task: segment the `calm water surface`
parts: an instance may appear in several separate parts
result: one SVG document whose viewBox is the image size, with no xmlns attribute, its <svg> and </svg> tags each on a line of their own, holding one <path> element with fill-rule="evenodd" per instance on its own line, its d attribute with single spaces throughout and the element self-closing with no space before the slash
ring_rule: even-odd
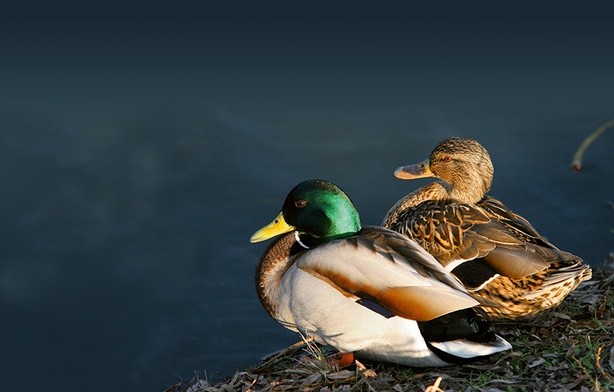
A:
<svg viewBox="0 0 614 392">
<path fill-rule="evenodd" d="M 438 140 L 455 135 L 477 138 L 490 152 L 496 169 L 492 193 L 527 218 L 554 243 L 598 267 L 612 249 L 614 180 L 612 132 L 608 132 L 586 152 L 586 171 L 574 174 L 568 167 L 575 149 L 590 132 L 613 117 L 611 58 L 567 58 L 564 51 L 532 61 L 516 57 L 479 58 L 479 46 L 466 58 L 456 46 L 451 57 L 391 56 L 359 57 L 362 41 L 371 52 L 399 54 L 394 38 L 390 47 L 359 40 L 349 57 L 338 56 L 330 45 L 325 56 L 283 57 L 258 58 L 258 46 L 246 59 L 233 56 L 231 44 L 228 57 L 182 58 L 169 70 L 163 63 L 153 72 L 141 62 L 124 64 L 115 59 L 113 73 L 99 73 L 99 68 L 74 66 L 70 87 L 45 72 L 52 68 L 54 76 L 73 59 L 49 56 L 41 69 L 28 57 L 3 59 L 0 126 L 2 193 L 0 296 L 2 355 L 0 370 L 0 391 L 11 391 L 43 385 L 46 390 L 155 391 L 192 376 L 194 371 L 215 380 L 258 363 L 260 357 L 297 341 L 298 336 L 272 321 L 257 301 L 253 280 L 255 266 L 266 244 L 249 244 L 249 236 L 277 215 L 288 190 L 307 178 L 325 178 L 338 184 L 352 197 L 365 224 L 378 224 L 395 200 L 428 181 L 402 182 L 391 175 L 396 166 L 424 160 Z M 284 50 L 293 50 L 292 42 L 280 40 Z"/>
</svg>

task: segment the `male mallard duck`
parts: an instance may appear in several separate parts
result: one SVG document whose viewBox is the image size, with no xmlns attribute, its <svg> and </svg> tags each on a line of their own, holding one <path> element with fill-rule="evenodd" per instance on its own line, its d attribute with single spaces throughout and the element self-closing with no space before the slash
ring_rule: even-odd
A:
<svg viewBox="0 0 614 392">
<path fill-rule="evenodd" d="M 475 298 L 498 305 L 482 307 L 490 318 L 514 319 L 534 315 L 556 306 L 583 281 L 591 278 L 591 269 L 577 256 L 559 249 L 538 233 L 529 222 L 506 207 L 501 201 L 486 195 L 490 188 L 494 171 L 488 152 L 476 140 L 454 137 L 439 142 L 426 161 L 396 169 L 395 176 L 401 179 L 413 179 L 433 176 L 443 181 L 429 184 L 411 193 L 400 200 L 391 208 L 381 225 L 403 234 L 416 241 L 437 259 L 446 269 L 457 277 Z"/>
<path fill-rule="evenodd" d="M 476 359 L 512 348 L 508 342 L 493 333 L 488 322 L 478 316 L 474 308 L 480 304 L 430 255 L 407 237 L 380 227 L 362 227 L 358 213 L 349 197 L 334 184 L 321 180 L 309 180 L 299 184 L 288 194 L 281 212 L 272 223 L 257 231 L 250 240 L 253 244 L 280 235 L 265 251 L 257 267 L 256 285 L 259 298 L 266 311 L 286 328 L 314 338 L 319 343 L 332 346 L 343 353 L 353 353 L 364 358 L 413 366 L 444 366 Z"/>
</svg>

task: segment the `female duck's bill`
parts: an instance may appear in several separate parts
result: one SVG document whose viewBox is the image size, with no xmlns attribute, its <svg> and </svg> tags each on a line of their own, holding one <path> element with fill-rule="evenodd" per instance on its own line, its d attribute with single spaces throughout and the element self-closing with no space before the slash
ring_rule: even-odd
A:
<svg viewBox="0 0 614 392">
<path fill-rule="evenodd" d="M 273 222 L 255 233 L 249 241 L 258 242 L 277 236 L 265 251 L 257 267 L 256 282 L 258 297 L 268 313 L 284 326 L 344 352 L 353 352 L 364 358 L 413 366 L 444 366 L 478 359 L 512 348 L 507 342 L 493 332 L 489 323 L 481 318 L 475 310 L 480 304 L 430 255 L 407 237 L 380 227 L 362 227 L 358 213 L 350 199 L 339 187 L 325 180 L 309 180 L 299 184 L 288 194 L 280 213 Z M 299 241 L 309 245 L 309 250 L 300 245 Z"/>
</svg>

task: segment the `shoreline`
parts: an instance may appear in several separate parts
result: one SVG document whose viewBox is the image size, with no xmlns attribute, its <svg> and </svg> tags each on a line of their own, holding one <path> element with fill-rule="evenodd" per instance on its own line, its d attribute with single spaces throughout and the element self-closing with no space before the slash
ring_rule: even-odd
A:
<svg viewBox="0 0 614 392">
<path fill-rule="evenodd" d="M 517 322 L 494 322 L 497 332 L 514 345 L 512 350 L 468 365 L 439 368 L 412 368 L 389 364 L 356 361 L 348 367 L 338 369 L 328 364 L 324 357 L 333 353 L 311 343 L 300 342 L 264 360 L 257 366 L 240 371 L 218 383 L 210 383 L 196 374 L 192 379 L 169 386 L 164 392 L 271 391 L 297 390 L 304 391 L 393 391 L 416 390 L 442 391 L 455 390 L 473 391 L 482 390 L 502 391 L 509 390 L 552 390 L 605 391 L 614 389 L 614 298 L 614 272 L 594 268 L 592 280 L 584 283 L 567 297 L 560 306 L 534 318 Z"/>
</svg>

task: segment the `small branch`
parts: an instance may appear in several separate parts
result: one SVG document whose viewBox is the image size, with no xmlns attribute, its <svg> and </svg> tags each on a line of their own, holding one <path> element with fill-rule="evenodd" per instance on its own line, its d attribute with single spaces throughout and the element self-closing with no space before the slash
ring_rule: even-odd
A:
<svg viewBox="0 0 614 392">
<path fill-rule="evenodd" d="M 571 166 L 574 171 L 581 171 L 583 167 L 582 162 L 582 158 L 586 150 L 600 135 L 604 133 L 607 128 L 614 126 L 614 119 L 601 126 L 587 137 L 584 140 L 576 151 L 571 162 Z"/>
</svg>

